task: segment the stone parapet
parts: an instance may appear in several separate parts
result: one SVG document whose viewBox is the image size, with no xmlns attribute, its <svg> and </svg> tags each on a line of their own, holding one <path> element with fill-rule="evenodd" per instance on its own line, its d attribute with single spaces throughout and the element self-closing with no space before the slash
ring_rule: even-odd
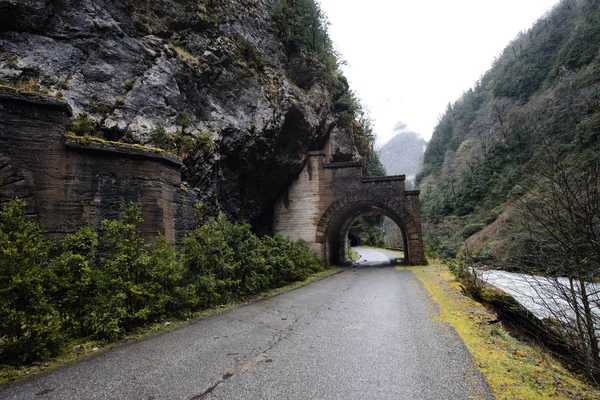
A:
<svg viewBox="0 0 600 400">
<path fill-rule="evenodd" d="M 139 145 L 135 145 L 124 143 L 104 140 L 91 137 L 84 137 L 66 134 L 64 138 L 65 146 L 69 149 L 94 152 L 101 152 L 110 153 L 121 156 L 152 160 L 157 160 L 174 166 L 179 168 L 183 166 L 183 162 L 177 157 L 163 150 L 153 148 L 149 148 Z"/>
<path fill-rule="evenodd" d="M 401 181 L 405 181 L 405 175 L 398 175 L 396 176 L 375 177 L 366 177 L 362 178 L 362 182 L 380 182 Z"/>
</svg>

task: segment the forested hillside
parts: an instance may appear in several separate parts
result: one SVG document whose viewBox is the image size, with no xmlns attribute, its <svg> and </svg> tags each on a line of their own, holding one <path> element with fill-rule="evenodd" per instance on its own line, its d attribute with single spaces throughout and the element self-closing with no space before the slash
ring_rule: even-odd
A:
<svg viewBox="0 0 600 400">
<path fill-rule="evenodd" d="M 425 223 L 426 240 L 431 249 L 442 256 L 455 256 L 464 237 L 469 238 L 469 250 L 476 259 L 489 261 L 507 267 L 527 248 L 529 241 L 521 232 L 527 228 L 513 212 L 513 206 L 538 192 L 545 172 L 561 172 L 566 178 L 565 182 L 554 184 L 563 188 L 582 171 L 581 161 L 597 161 L 598 137 L 600 131 L 600 2 L 596 0 L 564 0 L 528 30 L 522 33 L 506 47 L 487 73 L 455 103 L 449 105 L 436 128 L 424 156 L 424 166 L 416 179 L 421 190 L 422 212 Z M 564 218 L 560 211 L 556 217 Z"/>
</svg>

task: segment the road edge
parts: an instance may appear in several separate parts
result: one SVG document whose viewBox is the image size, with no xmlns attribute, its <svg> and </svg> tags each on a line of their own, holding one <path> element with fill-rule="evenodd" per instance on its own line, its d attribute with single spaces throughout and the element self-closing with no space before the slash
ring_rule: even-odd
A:
<svg viewBox="0 0 600 400">
<path fill-rule="evenodd" d="M 574 374 L 568 371 L 548 353 L 511 337 L 497 320 L 495 314 L 476 301 L 464 295 L 459 284 L 444 263 L 438 260 L 430 260 L 429 266 L 407 267 L 396 267 L 401 270 L 411 270 L 420 281 L 432 300 L 438 307 L 440 320 L 453 327 L 472 356 L 475 365 L 483 375 L 497 399 L 525 398 L 530 399 L 545 399 L 549 397 L 567 399 L 600 399 L 600 391 L 582 381 Z"/>
</svg>

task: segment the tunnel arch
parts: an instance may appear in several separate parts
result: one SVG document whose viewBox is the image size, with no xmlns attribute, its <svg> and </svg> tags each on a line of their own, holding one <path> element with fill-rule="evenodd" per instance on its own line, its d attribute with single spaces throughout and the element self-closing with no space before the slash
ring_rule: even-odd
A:
<svg viewBox="0 0 600 400">
<path fill-rule="evenodd" d="M 330 265 L 340 264 L 346 261 L 348 257 L 345 241 L 349 231 L 353 224 L 364 215 L 373 214 L 385 215 L 396 223 L 402 232 L 404 248 L 404 255 L 407 263 L 421 263 L 420 257 L 415 256 L 417 249 L 411 250 L 410 233 L 418 229 L 417 225 L 408 209 L 399 201 L 392 199 L 386 199 L 375 193 L 368 193 L 359 195 L 347 196 L 331 204 L 322 216 L 318 224 L 316 241 L 325 245 L 325 258 Z"/>
<path fill-rule="evenodd" d="M 348 249 L 345 245 L 345 241 L 352 226 L 362 217 L 368 215 L 384 215 L 392 219 L 399 228 L 402 235 L 403 245 L 407 247 L 406 233 L 406 229 L 403 229 L 400 222 L 390 213 L 376 206 L 370 206 L 363 209 L 349 219 L 344 222 L 340 231 L 338 239 L 334 244 L 335 238 L 335 229 L 331 232 L 330 243 L 326 243 L 326 247 L 333 250 L 330 251 L 339 253 L 337 257 L 332 257 L 336 254 L 331 254 L 329 261 L 332 264 L 341 264 L 345 262 L 349 259 Z M 408 262 L 407 254 L 405 251 L 404 255 L 404 259 Z M 339 246 L 339 250 L 335 248 Z"/>
<path fill-rule="evenodd" d="M 295 240 L 302 240 L 329 265 L 335 265 L 348 256 L 340 250 L 341 237 L 359 216 L 371 213 L 381 214 L 391 219 L 402 232 L 406 261 L 412 265 L 422 265 L 427 263 L 425 258 L 422 237 L 418 190 L 405 190 L 405 175 L 374 177 L 365 176 L 362 162 L 331 162 L 327 151 L 312 151 L 307 154 L 307 162 L 296 180 L 292 182 L 285 195 L 280 197 L 274 206 L 273 231 Z"/>
</svg>

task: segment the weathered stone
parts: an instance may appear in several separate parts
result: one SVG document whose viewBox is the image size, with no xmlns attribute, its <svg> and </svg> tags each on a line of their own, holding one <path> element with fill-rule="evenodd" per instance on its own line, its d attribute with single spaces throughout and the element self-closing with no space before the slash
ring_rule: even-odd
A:
<svg viewBox="0 0 600 400">
<path fill-rule="evenodd" d="M 186 221 L 192 217 L 193 196 L 182 192 L 180 171 L 181 161 L 167 154 L 130 146 L 91 141 L 83 138 L 69 138 L 64 136 L 70 110 L 66 102 L 35 96 L 25 96 L 9 90 L 0 90 L 0 164 L 4 165 L 0 170 L 0 205 L 5 205 L 11 198 L 20 197 L 28 202 L 27 214 L 36 216 L 48 232 L 55 234 L 69 233 L 84 225 L 98 226 L 102 219 L 118 217 L 123 204 L 130 201 L 141 202 L 143 220 L 142 231 L 146 237 L 154 237 L 160 232 L 170 241 L 180 240 L 189 227 Z"/>
<path fill-rule="evenodd" d="M 274 230 L 294 239 L 302 239 L 325 260 L 330 264 L 343 263 L 347 258 L 346 239 L 351 227 L 361 216 L 373 213 L 382 214 L 392 219 L 402 232 L 404 250 L 408 262 L 412 264 L 424 264 L 425 260 L 422 243 L 418 191 L 405 191 L 404 184 L 405 176 L 373 178 L 362 177 L 362 164 L 349 162 L 341 163 L 327 163 L 325 153 L 309 153 L 307 164 L 298 178 L 289 189 L 285 201 L 281 200 L 275 205 Z"/>
</svg>

